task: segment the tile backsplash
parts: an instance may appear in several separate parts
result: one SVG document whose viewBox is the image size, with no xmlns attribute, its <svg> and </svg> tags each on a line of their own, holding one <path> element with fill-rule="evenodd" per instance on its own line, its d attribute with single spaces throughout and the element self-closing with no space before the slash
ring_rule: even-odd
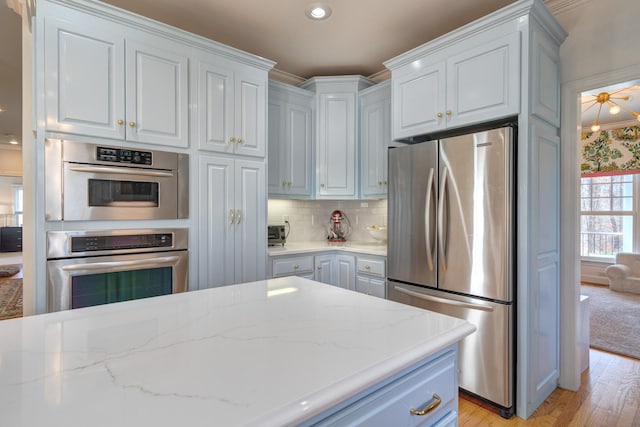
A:
<svg viewBox="0 0 640 427">
<path fill-rule="evenodd" d="M 351 232 L 347 239 L 362 242 L 377 242 L 370 234 L 365 227 L 376 225 L 387 225 L 387 200 L 283 200 L 269 199 L 268 204 L 268 221 L 269 225 L 282 224 L 287 216 L 291 228 L 287 240 L 291 242 L 302 241 L 315 241 L 327 239 L 330 214 L 335 210 L 342 210 L 351 222 Z"/>
</svg>

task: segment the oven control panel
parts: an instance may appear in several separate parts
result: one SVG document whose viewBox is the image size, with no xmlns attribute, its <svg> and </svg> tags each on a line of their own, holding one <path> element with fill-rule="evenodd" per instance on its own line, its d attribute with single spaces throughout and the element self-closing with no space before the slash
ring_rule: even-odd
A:
<svg viewBox="0 0 640 427">
<path fill-rule="evenodd" d="M 173 246 L 173 235 L 170 233 L 160 233 L 156 234 L 140 234 L 77 236 L 71 237 L 71 253 L 83 252 L 104 251 L 113 251 L 130 249 L 153 248 L 164 248 Z"/>
<path fill-rule="evenodd" d="M 122 149 L 110 147 L 101 147 L 99 146 L 95 149 L 97 150 L 96 155 L 97 160 L 109 162 L 133 164 L 152 165 L 152 154 L 151 152 L 126 149 Z"/>
</svg>

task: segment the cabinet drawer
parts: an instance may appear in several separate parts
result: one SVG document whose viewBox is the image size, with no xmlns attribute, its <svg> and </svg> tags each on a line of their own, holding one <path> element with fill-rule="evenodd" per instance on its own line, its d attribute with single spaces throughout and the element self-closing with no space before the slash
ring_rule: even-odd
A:
<svg viewBox="0 0 640 427">
<path fill-rule="evenodd" d="M 273 275 L 274 277 L 301 273 L 312 272 L 314 267 L 313 256 L 307 256 L 303 257 L 273 259 Z"/>
<path fill-rule="evenodd" d="M 371 278 L 363 276 L 358 275 L 356 279 L 356 291 L 381 298 L 385 298 L 385 286 L 386 284 L 384 280 Z"/>
<path fill-rule="evenodd" d="M 378 426 L 423 426 L 448 425 L 451 420 L 451 413 L 456 411 L 457 407 L 456 352 L 448 352 L 440 358 L 421 367 L 357 401 L 318 423 L 317 426 L 334 426 L 355 425 Z M 440 399 L 440 404 L 428 413 L 421 416 L 412 414 L 409 409 L 422 410 L 426 403 L 433 400 L 435 393 Z"/>
<path fill-rule="evenodd" d="M 384 278 L 386 274 L 385 267 L 385 261 L 376 259 L 368 258 L 358 257 L 357 265 L 357 269 L 358 273 L 362 273 L 377 276 Z"/>
</svg>

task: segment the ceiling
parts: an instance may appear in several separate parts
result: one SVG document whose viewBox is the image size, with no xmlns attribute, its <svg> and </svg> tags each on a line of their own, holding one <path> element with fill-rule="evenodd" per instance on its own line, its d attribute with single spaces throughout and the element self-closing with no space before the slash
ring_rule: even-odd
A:
<svg viewBox="0 0 640 427">
<path fill-rule="evenodd" d="M 330 19 L 315 22 L 306 17 L 305 10 L 314 0 L 181 0 L 178 8 L 176 0 L 106 0 L 105 2 L 251 53 L 276 61 L 276 68 L 298 81 L 312 76 L 354 74 L 370 76 L 385 70 L 382 62 L 509 4 L 515 0 L 320 0 L 332 8 Z M 4 40 L 15 40 L 15 43 L 1 43 L 0 48 L 0 107 L 7 109 L 0 116 L 0 147 L 6 147 L 7 134 L 21 135 L 20 36 L 21 22 L 19 16 L 8 8 L 5 0 L 0 0 L 0 37 Z M 603 113 L 600 121 L 604 122 L 609 115 Z M 632 100 L 640 101 L 640 96 L 633 96 Z M 640 105 L 629 108 L 640 110 Z"/>
</svg>

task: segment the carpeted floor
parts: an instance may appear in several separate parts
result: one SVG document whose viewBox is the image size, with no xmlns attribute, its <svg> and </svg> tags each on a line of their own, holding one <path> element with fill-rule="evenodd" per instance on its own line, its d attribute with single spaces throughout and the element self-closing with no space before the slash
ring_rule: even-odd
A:
<svg viewBox="0 0 640 427">
<path fill-rule="evenodd" d="M 640 294 L 611 291 L 608 286 L 588 285 L 582 284 L 581 289 L 581 294 L 590 296 L 589 302 L 590 310 L 590 334 L 591 346 L 599 349 L 640 359 Z"/>
<path fill-rule="evenodd" d="M 22 279 L 21 270 L 20 272 L 9 277 L 4 277 L 0 278 L 0 320 L 14 318 L 22 316 Z M 20 271 L 22 266 L 17 266 Z"/>
</svg>

